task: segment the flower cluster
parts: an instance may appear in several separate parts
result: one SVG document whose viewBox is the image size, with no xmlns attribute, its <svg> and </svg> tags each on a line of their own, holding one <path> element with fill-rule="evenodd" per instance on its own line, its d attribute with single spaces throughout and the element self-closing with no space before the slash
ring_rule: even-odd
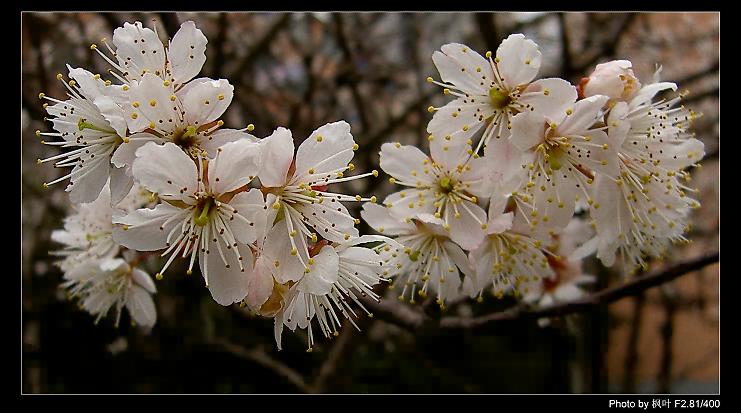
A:
<svg viewBox="0 0 741 413">
<path fill-rule="evenodd" d="M 137 267 L 144 256 L 156 254 L 163 258 L 155 278 L 161 281 L 175 259 L 183 259 L 190 275 L 197 266 L 214 300 L 224 306 L 238 303 L 275 320 L 278 347 L 283 327 L 308 329 L 310 350 L 314 341 L 311 322 L 315 319 L 323 336 L 336 335 L 344 320 L 357 316 L 356 304 L 367 313 L 360 298 L 380 299 L 373 287 L 385 279 L 395 267 L 394 253 L 401 247 L 385 236 L 361 236 L 355 226 L 360 222 L 349 213 L 343 202 L 375 202 L 375 197 L 342 194 L 331 189 L 338 183 L 378 175 L 377 171 L 356 175 L 351 161 L 357 148 L 349 124 L 341 120 L 319 127 L 295 150 L 290 130 L 280 127 L 262 140 L 248 133 L 255 128 L 225 129 L 221 118 L 233 99 L 233 86 L 225 79 L 196 78 L 205 62 L 206 38 L 193 22 L 185 22 L 165 47 L 156 32 L 137 22 L 116 29 L 106 54 L 96 45 L 90 46 L 112 66 L 109 80 L 80 68 L 68 68 L 69 80 L 58 74 L 69 92 L 66 101 L 40 94 L 55 131 L 36 134 L 59 139 L 44 143 L 61 147 L 65 152 L 38 162 L 55 162 L 56 167 L 73 167 L 70 173 L 44 185 L 70 180 L 67 189 L 76 212 L 65 221 L 65 230 L 54 232 L 54 240 L 65 245 L 60 266 L 65 273 L 65 287 L 72 297 L 80 297 L 80 306 L 100 319 L 114 306 L 117 325 L 124 306 L 137 324 L 154 325 L 157 313 L 151 296 L 156 290 L 149 275 Z"/>
<path fill-rule="evenodd" d="M 413 146 L 385 142 L 380 149 L 380 164 L 392 183 L 405 187 L 377 204 L 375 196 L 341 194 L 336 184 L 378 175 L 378 171 L 356 174 L 352 160 L 358 148 L 348 123 L 340 120 L 316 128 L 296 149 L 291 131 L 280 126 L 263 139 L 251 134 L 255 126 L 228 130 L 221 119 L 233 99 L 234 89 L 228 80 L 197 77 L 206 59 L 207 39 L 193 22 L 185 22 L 166 46 L 155 32 L 138 22 L 115 29 L 111 43 L 90 46 L 111 66 L 109 80 L 78 67 L 57 76 L 69 93 L 64 100 L 40 94 L 54 131 L 36 133 L 64 152 L 41 161 L 72 170 L 44 186 L 66 181 L 74 212 L 52 238 L 65 246 L 58 254 L 67 292 L 98 320 L 113 309 L 117 325 L 125 307 L 135 323 L 151 327 L 156 321 L 155 284 L 141 267 L 144 257 L 161 256 L 154 278 L 162 280 L 180 260 L 187 276 L 198 270 L 213 299 L 224 307 L 237 303 L 275 321 L 275 339 L 280 349 L 283 327 L 307 329 L 310 352 L 317 324 L 323 337 L 336 336 L 345 319 L 352 324 L 361 311 L 372 316 L 362 301 L 381 299 L 377 284 L 399 277 L 402 300 L 433 295 L 442 308 L 447 301 L 467 296 L 481 300 L 486 289 L 499 297 L 507 293 L 544 304 L 576 298 L 582 292 L 576 285 L 593 279 L 581 273 L 581 259 L 595 252 L 605 265 L 612 265 L 618 254 L 629 268 L 645 265 L 645 257 L 659 257 L 670 242 L 684 239 L 690 209 L 699 205 L 689 195 L 687 170 L 703 157 L 703 145 L 687 131 L 696 114 L 678 105 L 680 98 L 656 99 L 657 95 L 677 86 L 667 81 L 641 85 L 627 60 L 602 64 L 576 87 L 559 78 L 536 79 L 542 58 L 537 45 L 520 34 L 510 35 L 496 51 L 482 56 L 463 44 L 447 44 L 431 56 L 442 80 L 428 79 L 456 98 L 434 112 L 428 127 L 429 155 Z M 356 227 L 361 222 L 346 209 L 347 202 L 363 202 L 361 217 L 381 235 L 361 235 Z M 591 226 L 581 219 L 588 210 Z"/>
<path fill-rule="evenodd" d="M 382 205 L 365 204 L 362 216 L 376 231 L 392 236 L 404 247 L 400 272 L 405 277 L 399 299 L 413 302 L 433 291 L 439 305 L 463 295 L 481 298 L 487 288 L 498 298 L 507 293 L 526 297 L 528 302 L 552 303 L 554 298 L 572 299 L 578 297 L 576 283 L 592 279 L 581 274 L 580 260 L 593 253 L 608 267 L 620 256 L 627 271 L 646 266 L 646 257 L 660 257 L 671 242 L 685 240 L 690 209 L 700 205 L 690 195 L 688 167 L 695 165 L 704 155 L 703 144 L 687 131 L 696 114 L 678 104 L 681 97 L 656 99 L 659 93 L 677 90 L 674 83 L 656 81 L 643 85 L 634 75 L 631 62 L 623 60 L 601 64 L 577 86 L 558 78 L 536 79 L 543 58 L 536 43 L 517 33 L 506 38 L 495 53 L 479 54 L 464 44 L 448 43 L 431 56 L 442 80 L 428 79 L 454 98 L 442 107 L 428 107 L 434 114 L 427 127 L 430 155 L 413 146 L 387 142 L 380 149 L 380 167 L 391 176 L 388 180 L 405 188 L 386 197 Z M 576 226 L 586 227 L 578 238 L 564 233 L 565 229 Z"/>
</svg>

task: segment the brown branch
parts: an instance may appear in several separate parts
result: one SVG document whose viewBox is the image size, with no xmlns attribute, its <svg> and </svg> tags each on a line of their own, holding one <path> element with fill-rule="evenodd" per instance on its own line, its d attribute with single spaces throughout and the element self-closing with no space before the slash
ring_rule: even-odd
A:
<svg viewBox="0 0 741 413">
<path fill-rule="evenodd" d="M 347 351 L 352 348 L 351 344 L 353 337 L 357 332 L 346 322 L 339 335 L 329 351 L 327 357 L 321 366 L 316 377 L 307 390 L 312 393 L 321 393 L 327 388 L 327 383 L 336 372 L 341 360 L 345 359 Z"/>
<path fill-rule="evenodd" d="M 258 347 L 250 349 L 243 347 L 225 339 L 216 339 L 211 342 L 220 347 L 225 351 L 238 358 L 258 363 L 264 367 L 274 372 L 293 385 L 302 392 L 306 393 L 310 390 L 301 374 L 281 362 L 270 357 L 265 351 Z"/>
<path fill-rule="evenodd" d="M 573 64 L 571 56 L 571 46 L 570 36 L 568 32 L 565 13 L 559 13 L 558 16 L 560 40 L 561 44 L 561 69 L 563 74 L 567 79 L 573 77 Z"/>
<path fill-rule="evenodd" d="M 286 27 L 290 20 L 291 13 L 285 13 L 280 17 L 267 29 L 259 40 L 255 43 L 242 60 L 236 70 L 232 71 L 238 78 L 244 78 L 247 74 L 251 72 L 253 60 L 267 50 L 270 44 L 281 30 Z"/>
<path fill-rule="evenodd" d="M 660 329 L 662 341 L 662 356 L 659 373 L 657 378 L 658 386 L 657 392 L 665 394 L 670 393 L 672 379 L 671 375 L 673 360 L 673 341 L 674 323 L 676 311 L 676 307 L 674 301 L 674 291 L 667 288 L 662 288 L 662 296 L 664 303 L 665 315 L 665 319 Z"/>
<path fill-rule="evenodd" d="M 367 106 L 358 88 L 358 84 L 361 77 L 357 69 L 358 63 L 355 55 L 344 32 L 344 19 L 342 14 L 333 14 L 336 37 L 341 50 L 349 64 L 347 76 L 347 83 L 350 88 L 353 100 L 357 109 L 363 133 L 367 133 L 370 125 L 370 121 L 367 110 Z"/>
<path fill-rule="evenodd" d="M 498 48 L 501 41 L 498 34 L 495 21 L 495 15 L 492 13 L 476 13 L 475 18 L 480 32 L 484 40 L 487 50 L 496 51 Z"/>
<path fill-rule="evenodd" d="M 552 305 L 548 307 L 532 309 L 521 307 L 516 307 L 490 314 L 474 318 L 458 317 L 451 316 L 442 318 L 438 322 L 420 313 L 391 300 L 386 300 L 378 304 L 368 300 L 364 303 L 371 307 L 378 318 L 411 330 L 440 328 L 453 330 L 460 329 L 482 329 L 498 322 L 513 321 L 528 319 L 559 316 L 592 310 L 598 306 L 610 303 L 629 296 L 637 295 L 650 288 L 658 286 L 673 280 L 683 275 L 719 261 L 719 255 L 717 251 L 699 257 L 681 262 L 659 271 L 643 276 L 637 277 L 622 285 L 605 289 L 574 301 Z"/>
<path fill-rule="evenodd" d="M 645 295 L 641 293 L 635 297 L 633 315 L 630 328 L 631 328 L 628 340 L 625 362 L 625 374 L 623 382 L 623 393 L 634 393 L 636 390 L 636 368 L 638 360 L 638 344 L 642 321 L 643 311 L 645 307 L 646 299 Z"/>
<path fill-rule="evenodd" d="M 612 58 L 615 54 L 624 34 L 638 15 L 635 13 L 630 13 L 623 20 L 614 32 L 611 33 L 602 44 L 600 50 L 594 54 L 580 65 L 575 66 L 574 71 L 576 73 L 583 73 L 592 66 L 598 62 L 601 58 Z"/>
</svg>

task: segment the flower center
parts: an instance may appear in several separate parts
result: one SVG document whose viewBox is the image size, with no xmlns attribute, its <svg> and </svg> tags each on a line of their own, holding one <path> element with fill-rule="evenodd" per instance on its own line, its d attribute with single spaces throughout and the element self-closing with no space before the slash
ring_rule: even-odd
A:
<svg viewBox="0 0 741 413">
<path fill-rule="evenodd" d="M 173 138 L 173 142 L 182 148 L 187 149 L 195 145 L 196 143 L 197 130 L 196 127 L 188 125 L 185 130 L 178 131 L 174 134 Z"/>
<path fill-rule="evenodd" d="M 456 182 L 453 180 L 448 176 L 443 176 L 438 182 L 439 187 L 441 192 L 447 195 L 449 193 L 453 191 L 455 187 Z"/>
<path fill-rule="evenodd" d="M 199 199 L 195 209 L 194 216 L 195 216 L 194 220 L 195 224 L 201 226 L 205 226 L 209 221 L 209 214 L 214 210 L 215 202 L 213 196 L 209 196 Z"/>
<path fill-rule="evenodd" d="M 496 87 L 490 89 L 489 93 L 490 101 L 493 107 L 497 109 L 501 109 L 509 105 L 512 101 L 511 95 L 505 91 Z"/>
</svg>

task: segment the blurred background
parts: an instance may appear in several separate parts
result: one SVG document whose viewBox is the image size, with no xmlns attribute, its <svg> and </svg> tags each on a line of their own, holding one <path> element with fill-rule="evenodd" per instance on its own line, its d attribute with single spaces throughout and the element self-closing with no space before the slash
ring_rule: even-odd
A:
<svg viewBox="0 0 741 413">
<path fill-rule="evenodd" d="M 462 42 L 482 53 L 495 49 L 508 34 L 520 32 L 536 41 L 544 55 L 539 77 L 561 76 L 575 84 L 601 62 L 617 58 L 632 60 L 635 74 L 645 83 L 652 78 L 657 63 L 663 65 L 662 78 L 690 92 L 683 103 L 704 115 L 694 128 L 707 153 L 701 167 L 692 172 L 702 207 L 694 211 L 691 244 L 674 247 L 665 262 L 651 263 L 650 270 L 719 249 L 719 13 L 592 14 L 578 13 L 153 13 L 74 14 L 24 13 L 22 17 L 22 214 L 23 392 L 28 393 L 171 393 L 254 392 L 405 393 L 534 393 L 631 392 L 713 393 L 719 390 L 719 268 L 716 264 L 590 312 L 566 316 L 540 328 L 533 319 L 504 323 L 486 331 L 411 331 L 376 318 L 360 318 L 361 333 L 347 325 L 333 341 L 320 339 L 313 353 L 306 353 L 306 336 L 284 331 L 282 352 L 275 349 L 272 320 L 252 316 L 236 306 L 225 308 L 213 302 L 200 277 L 171 276 L 157 286 L 158 323 L 149 331 L 129 326 L 125 318 L 118 329 L 106 318 L 96 326 L 91 315 L 80 311 L 58 288 L 62 275 L 48 252 L 60 248 L 49 240 L 51 231 L 61 227 L 70 205 L 62 183 L 43 191 L 42 184 L 64 173 L 50 165 L 36 166 L 36 159 L 55 155 L 57 148 L 41 145 L 33 131 L 49 129 L 38 93 L 65 98 L 64 88 L 55 78 L 68 64 L 104 74 L 108 65 L 88 47 L 124 23 L 138 21 L 157 30 L 163 41 L 174 34 L 182 21 L 193 20 L 209 39 L 203 76 L 228 79 L 235 87 L 235 98 L 223 118 L 226 127 L 241 128 L 253 122 L 257 137 L 268 136 L 277 125 L 291 128 L 297 144 L 319 125 L 345 118 L 360 148 L 354 161 L 359 170 L 378 168 L 378 150 L 384 141 L 399 141 L 426 149 L 427 106 L 447 102 L 440 89 L 424 81 L 427 76 L 438 78 L 430 55 L 446 42 Z M 486 314 L 513 306 L 514 300 L 487 297 L 483 303 L 464 302 L 446 309 L 452 315 Z M 376 194 L 380 200 L 394 189 L 385 178 L 352 181 L 348 193 Z M 586 267 L 601 276 L 595 290 L 622 283 L 621 277 L 589 261 Z M 436 305 L 419 307 L 432 318 L 442 316 Z"/>
</svg>

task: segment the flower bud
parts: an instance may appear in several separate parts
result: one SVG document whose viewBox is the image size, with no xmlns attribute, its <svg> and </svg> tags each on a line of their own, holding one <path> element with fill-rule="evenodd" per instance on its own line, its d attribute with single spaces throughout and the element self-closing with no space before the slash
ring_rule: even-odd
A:
<svg viewBox="0 0 741 413">
<path fill-rule="evenodd" d="M 603 95 L 607 96 L 612 100 L 619 100 L 626 101 L 630 100 L 641 87 L 639 80 L 634 75 L 631 62 L 626 60 L 616 60 L 596 65 L 595 69 L 591 75 L 580 82 L 580 94 L 584 97 L 588 97 L 598 95 Z"/>
</svg>

